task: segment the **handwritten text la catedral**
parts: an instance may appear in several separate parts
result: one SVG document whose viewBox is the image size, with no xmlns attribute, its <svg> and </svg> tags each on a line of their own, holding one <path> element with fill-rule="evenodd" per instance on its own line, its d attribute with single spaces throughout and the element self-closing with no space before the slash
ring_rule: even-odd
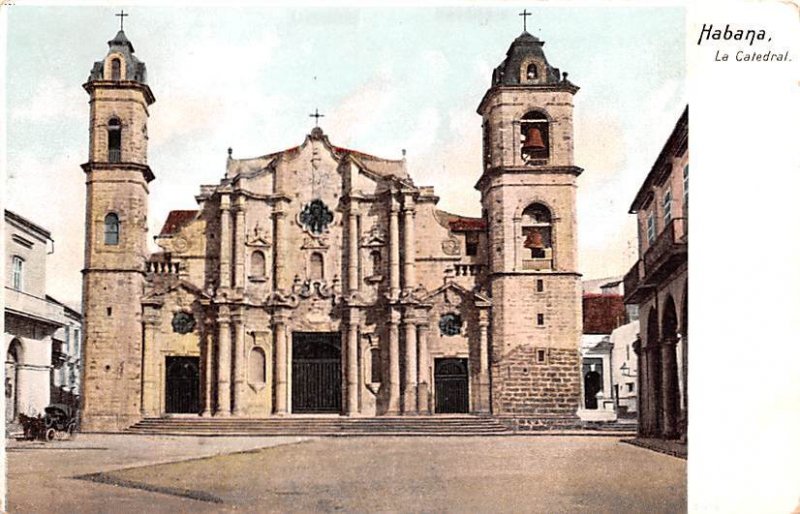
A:
<svg viewBox="0 0 800 514">
<path fill-rule="evenodd" d="M 767 36 L 766 30 L 760 29 L 743 29 L 733 28 L 727 23 L 723 29 L 716 28 L 711 24 L 703 24 L 697 43 L 699 45 L 710 40 L 719 41 L 737 41 L 748 42 L 749 46 L 753 46 L 757 42 L 765 41 L 768 43 L 772 41 L 772 38 Z M 770 49 L 766 52 L 738 50 L 735 54 L 735 61 L 784 61 L 789 60 L 789 52 L 777 53 Z M 715 61 L 729 61 L 729 55 L 726 51 L 716 50 Z"/>
</svg>

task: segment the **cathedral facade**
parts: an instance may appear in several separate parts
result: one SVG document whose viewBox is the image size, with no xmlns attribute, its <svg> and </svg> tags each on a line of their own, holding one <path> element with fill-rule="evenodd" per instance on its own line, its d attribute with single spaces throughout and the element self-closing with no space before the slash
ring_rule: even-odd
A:
<svg viewBox="0 0 800 514">
<path fill-rule="evenodd" d="M 304 414 L 360 416 L 429 415 L 456 413 L 490 415 L 529 424 L 574 418 L 580 402 L 581 285 L 576 260 L 576 179 L 582 170 L 573 164 L 572 98 L 579 89 L 545 59 L 541 40 L 525 32 L 513 41 L 477 110 L 483 121 L 484 161 L 475 186 L 481 193 L 483 217 L 471 218 L 441 211 L 432 188 L 415 184 L 404 160 L 389 160 L 338 146 L 318 126 L 296 147 L 248 159 L 229 158 L 220 183 L 200 186 L 196 211 L 171 211 L 155 241 L 161 250 L 152 254 L 146 249 L 148 193 L 155 175 L 147 163 L 148 107 L 156 100 L 148 85 L 145 66 L 134 55 L 133 45 L 121 30 L 110 42 L 107 56 L 95 64 L 84 88 L 90 95 L 90 155 L 83 167 L 87 177 L 86 242 L 83 303 L 85 316 L 83 428 L 88 431 L 120 431 L 144 418 L 177 415 L 258 418 Z"/>
</svg>

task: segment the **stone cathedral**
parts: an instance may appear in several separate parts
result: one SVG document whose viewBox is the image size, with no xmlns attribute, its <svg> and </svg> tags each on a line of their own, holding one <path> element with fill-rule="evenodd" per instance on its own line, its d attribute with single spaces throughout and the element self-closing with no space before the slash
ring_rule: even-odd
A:
<svg viewBox="0 0 800 514">
<path fill-rule="evenodd" d="M 151 254 L 147 246 L 148 195 L 156 174 L 147 164 L 148 107 L 156 100 L 148 84 L 145 64 L 134 55 L 134 47 L 121 29 L 110 42 L 107 56 L 94 64 L 84 88 L 90 97 L 89 161 L 83 165 L 87 188 L 84 285 L 85 332 L 83 430 L 120 431 L 145 418 L 175 416 L 262 418 L 311 414 L 373 417 L 457 413 L 493 416 L 513 423 L 535 425 L 575 419 L 580 400 L 579 342 L 581 331 L 581 287 L 576 258 L 576 179 L 582 170 L 573 164 L 573 96 L 579 89 L 545 59 L 542 41 L 525 32 L 512 42 L 477 110 L 483 125 L 483 167 L 475 176 L 483 217 L 471 218 L 439 210 L 433 188 L 417 185 L 404 160 L 389 160 L 335 145 L 336 136 L 315 126 L 298 146 L 253 158 L 229 158 L 220 182 L 199 187 L 196 210 L 171 211 L 155 240 L 160 250 Z"/>
</svg>

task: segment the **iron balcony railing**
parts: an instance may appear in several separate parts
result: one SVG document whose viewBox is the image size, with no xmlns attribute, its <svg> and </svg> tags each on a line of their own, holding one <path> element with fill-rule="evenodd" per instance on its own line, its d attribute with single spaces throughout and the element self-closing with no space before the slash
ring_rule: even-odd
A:
<svg viewBox="0 0 800 514">
<path fill-rule="evenodd" d="M 686 218 L 674 218 L 657 237 L 653 244 L 648 248 L 644 255 L 644 261 L 645 269 L 648 274 L 653 271 L 653 268 L 666 256 L 686 245 L 688 240 L 688 223 Z"/>
</svg>

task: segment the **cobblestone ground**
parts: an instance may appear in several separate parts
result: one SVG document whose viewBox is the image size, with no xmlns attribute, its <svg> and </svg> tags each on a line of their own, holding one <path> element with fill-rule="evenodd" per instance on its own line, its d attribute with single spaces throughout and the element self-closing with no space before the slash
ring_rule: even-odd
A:
<svg viewBox="0 0 800 514">
<path fill-rule="evenodd" d="M 8 512 L 122 513 L 133 512 L 509 512 L 673 513 L 686 511 L 686 461 L 621 443 L 616 438 L 538 436 L 468 437 L 271 438 L 165 438 L 126 436 L 85 436 L 58 449 L 40 446 L 9 448 Z"/>
</svg>

